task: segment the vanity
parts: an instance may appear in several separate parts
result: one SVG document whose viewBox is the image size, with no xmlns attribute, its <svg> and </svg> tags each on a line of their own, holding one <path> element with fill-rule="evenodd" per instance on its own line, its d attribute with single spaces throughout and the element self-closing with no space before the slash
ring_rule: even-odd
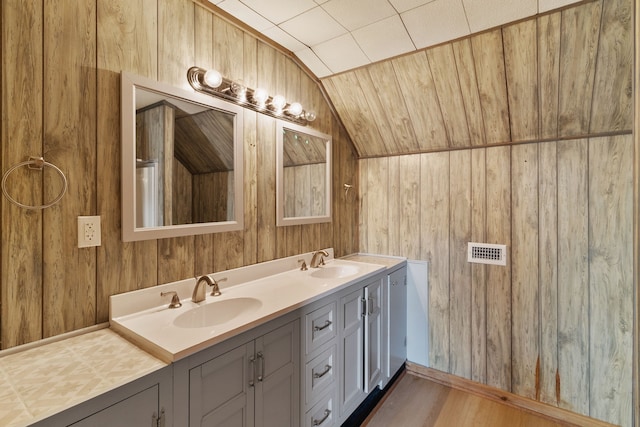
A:
<svg viewBox="0 0 640 427">
<path fill-rule="evenodd" d="M 191 301 L 195 279 L 179 281 L 111 297 L 111 328 L 96 333 L 107 333 L 136 344 L 155 360 L 154 368 L 138 378 L 35 424 L 39 426 L 142 425 L 173 426 L 229 425 L 248 426 L 340 426 L 376 387 L 384 387 L 405 361 L 405 312 L 395 313 L 391 295 L 405 295 L 406 264 L 404 259 L 356 254 L 346 259 L 334 259 L 330 248 L 324 265 L 302 271 L 301 264 L 310 265 L 313 252 L 209 275 L 220 284 L 221 296 L 208 295 L 200 304 Z M 177 292 L 182 307 L 168 308 L 172 298 L 168 291 Z"/>
</svg>

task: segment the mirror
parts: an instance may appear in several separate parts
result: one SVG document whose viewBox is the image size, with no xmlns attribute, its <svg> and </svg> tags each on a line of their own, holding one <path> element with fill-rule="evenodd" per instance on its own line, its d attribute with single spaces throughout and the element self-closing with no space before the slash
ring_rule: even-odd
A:
<svg viewBox="0 0 640 427">
<path fill-rule="evenodd" d="M 278 226 L 327 222 L 331 222 L 331 136 L 305 127 L 282 121 L 278 121 L 277 130 L 276 184 L 277 192 L 277 200 L 276 209 Z"/>
<path fill-rule="evenodd" d="M 148 79 L 123 72 L 121 76 L 122 174 L 122 241 L 134 241 L 238 230 L 243 230 L 243 136 L 242 107 L 225 101 L 194 92 L 180 89 Z"/>
</svg>

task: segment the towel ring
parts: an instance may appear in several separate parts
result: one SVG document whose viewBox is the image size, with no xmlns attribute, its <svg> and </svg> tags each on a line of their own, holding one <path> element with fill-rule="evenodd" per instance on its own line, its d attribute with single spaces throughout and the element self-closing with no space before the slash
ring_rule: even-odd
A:
<svg viewBox="0 0 640 427">
<path fill-rule="evenodd" d="M 67 191 L 68 184 L 67 179 L 63 172 L 57 166 L 45 161 L 43 157 L 35 157 L 31 156 L 28 160 L 17 164 L 11 167 L 4 173 L 1 185 L 3 194 L 9 201 L 18 206 L 27 209 L 35 210 L 47 208 L 59 202 Z M 61 192 L 54 200 L 49 203 L 38 206 L 25 205 L 12 198 L 7 191 L 6 186 L 6 182 L 9 175 L 15 170 L 23 166 L 28 166 L 29 169 L 36 170 L 43 170 L 44 167 L 49 167 L 55 170 L 60 176 L 63 182 L 63 187 Z"/>
</svg>

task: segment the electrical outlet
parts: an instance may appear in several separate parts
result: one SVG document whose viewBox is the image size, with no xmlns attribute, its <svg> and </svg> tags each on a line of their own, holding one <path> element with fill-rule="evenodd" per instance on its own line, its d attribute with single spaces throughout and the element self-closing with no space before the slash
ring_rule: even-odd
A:
<svg viewBox="0 0 640 427">
<path fill-rule="evenodd" d="M 101 246 L 101 237 L 100 216 L 78 216 L 78 248 Z"/>
</svg>

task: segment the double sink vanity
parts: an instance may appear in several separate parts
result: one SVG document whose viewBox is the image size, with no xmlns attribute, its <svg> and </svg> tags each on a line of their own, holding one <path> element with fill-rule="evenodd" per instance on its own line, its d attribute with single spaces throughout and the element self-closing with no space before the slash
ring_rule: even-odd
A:
<svg viewBox="0 0 640 427">
<path fill-rule="evenodd" d="M 406 358 L 406 261 L 400 258 L 366 255 L 356 255 L 336 260 L 329 248 L 325 257 L 318 253 L 307 253 L 209 275 L 210 280 L 200 282 L 199 286 L 207 288 L 206 298 L 198 303 L 195 278 L 112 296 L 110 302 L 110 328 L 87 334 L 109 334 L 108 339 L 134 343 L 140 355 L 114 354 L 119 363 L 145 356 L 152 360 L 151 367 L 131 375 L 129 380 L 97 395 L 58 409 L 58 413 L 39 420 L 33 419 L 10 425 L 63 426 L 119 425 L 186 426 L 339 426 L 378 387 L 383 388 L 403 365 Z M 218 285 L 220 294 L 213 296 L 207 282 Z M 307 267 L 315 254 L 316 268 Z"/>
</svg>

